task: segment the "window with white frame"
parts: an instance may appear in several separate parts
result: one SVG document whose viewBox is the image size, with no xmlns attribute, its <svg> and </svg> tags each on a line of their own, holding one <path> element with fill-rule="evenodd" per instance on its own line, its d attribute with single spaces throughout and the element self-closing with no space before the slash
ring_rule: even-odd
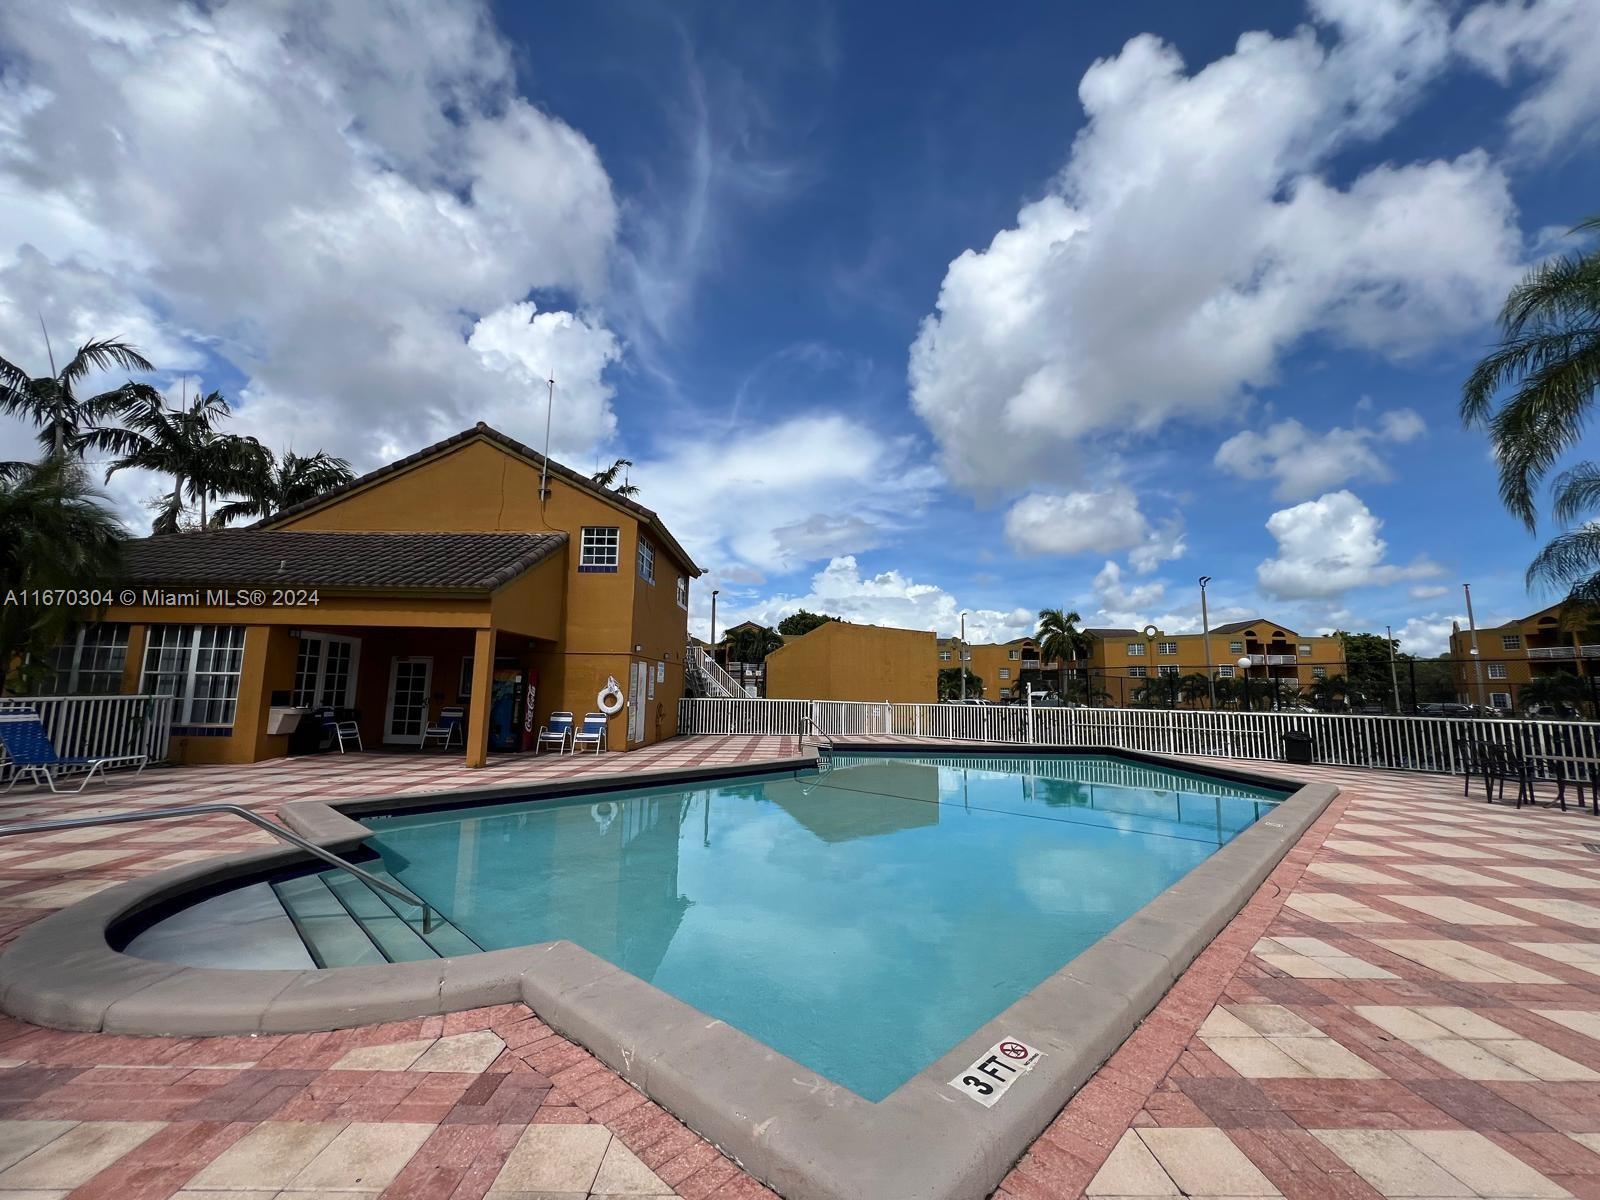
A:
<svg viewBox="0 0 1600 1200">
<path fill-rule="evenodd" d="M 1000 699 L 1010 699 L 1012 694 L 1011 689 L 1000 689 Z"/>
<path fill-rule="evenodd" d="M 1242 654 L 1244 650 L 1244 643 L 1241 641 L 1229 641 L 1229 653 L 1238 654 Z"/>
<path fill-rule="evenodd" d="M 1302 657 L 1308 657 L 1312 654 L 1313 648 L 1310 644 L 1298 644 L 1298 655 Z"/>
<path fill-rule="evenodd" d="M 146 646 L 141 689 L 144 693 L 175 696 L 173 719 L 175 725 L 231 726 L 234 718 L 245 637 L 244 627 L 220 625 L 151 625 Z"/>
<path fill-rule="evenodd" d="M 1147 667 L 1141 665 L 1137 666 L 1132 666 L 1128 668 L 1129 676 L 1135 678 L 1143 678 L 1147 677 Z"/>
<path fill-rule="evenodd" d="M 1326 679 L 1327 675 L 1327 671 L 1326 667 L 1320 666 L 1312 666 L 1312 675 L 1314 679 L 1321 680 Z"/>
<path fill-rule="evenodd" d="M 1501 640 L 1503 650 L 1516 650 L 1522 648 L 1522 638 L 1520 634 L 1514 634 L 1510 635 L 1502 635 Z"/>
<path fill-rule="evenodd" d="M 1178 676 L 1180 668 L 1174 664 L 1163 664 L 1158 667 L 1158 672 L 1160 676 L 1173 677 Z"/>
<path fill-rule="evenodd" d="M 1178 643 L 1175 641 L 1163 641 L 1158 644 L 1158 653 L 1164 655 L 1174 655 L 1178 653 Z"/>
<path fill-rule="evenodd" d="M 1490 663 L 1488 666 L 1488 677 L 1492 679 L 1504 679 L 1508 678 L 1508 669 L 1507 664 L 1501 663 Z"/>
<path fill-rule="evenodd" d="M 950 650 L 941 650 L 939 653 L 939 657 L 940 661 L 952 661 L 953 657 L 953 652 Z"/>
<path fill-rule="evenodd" d="M 1235 667 L 1231 665 L 1224 665 L 1217 668 L 1219 678 L 1225 678 L 1232 679 L 1235 675 Z"/>
<path fill-rule="evenodd" d="M 620 555 L 620 529 L 616 527 L 583 527 L 581 533 L 579 567 L 579 572 L 614 572 L 618 570 Z"/>
<path fill-rule="evenodd" d="M 640 536 L 637 549 L 637 569 L 640 577 L 653 584 L 655 580 L 655 550 L 652 544 L 644 538 Z"/>
<path fill-rule="evenodd" d="M 50 693 L 66 695 L 115 695 L 120 692 L 128 645 L 129 625 L 118 623 L 89 623 L 74 626 L 61 641 L 47 653 L 48 674 L 41 682 L 41 694 Z"/>
<path fill-rule="evenodd" d="M 1133 657 L 1143 657 L 1146 653 L 1146 646 L 1142 643 L 1128 643 L 1126 648 L 1128 656 Z"/>
<path fill-rule="evenodd" d="M 1511 697 L 1509 692 L 1490 692 L 1490 699 L 1491 707 L 1502 710 L 1509 710 L 1511 707 Z"/>
<path fill-rule="evenodd" d="M 684 576 L 678 576 L 675 589 L 676 601 L 679 607 L 687 609 L 688 605 L 688 579 Z"/>
<path fill-rule="evenodd" d="M 1011 676 L 1010 668 L 999 668 L 998 676 L 1002 680 L 1009 680 Z"/>
<path fill-rule="evenodd" d="M 1008 651 L 1008 659 L 1013 660 L 1018 660 L 1020 657 L 1020 650 L 1016 649 L 1012 649 Z"/>
</svg>

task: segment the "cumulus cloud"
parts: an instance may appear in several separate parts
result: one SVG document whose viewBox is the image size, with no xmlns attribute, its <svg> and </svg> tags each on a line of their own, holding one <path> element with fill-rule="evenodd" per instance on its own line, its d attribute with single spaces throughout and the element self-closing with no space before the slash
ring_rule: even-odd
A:
<svg viewBox="0 0 1600 1200">
<path fill-rule="evenodd" d="M 1226 56 L 1191 73 L 1171 46 L 1144 34 L 1086 71 L 1078 92 L 1088 119 L 1060 176 L 985 248 L 965 251 L 949 265 L 936 303 L 911 347 L 908 371 L 913 407 L 937 437 L 951 479 L 975 490 L 1060 479 L 1084 441 L 1152 431 L 1175 419 L 1211 419 L 1235 409 L 1242 391 L 1272 382 L 1281 356 L 1312 334 L 1390 356 L 1405 356 L 1479 324 L 1492 314 L 1519 269 L 1521 246 L 1506 178 L 1485 154 L 1371 168 L 1340 187 L 1322 177 L 1340 151 L 1388 131 L 1449 58 L 1449 24 L 1439 4 L 1396 0 L 1320 0 L 1311 9 L 1321 25 L 1282 38 L 1251 32 Z"/>
<path fill-rule="evenodd" d="M 659 511 L 696 559 L 720 571 L 743 566 L 764 573 L 782 573 L 821 559 L 871 549 L 921 511 L 940 479 L 935 469 L 917 461 L 916 446 L 908 439 L 885 437 L 858 421 L 834 412 L 793 418 L 776 425 L 715 440 L 713 462 L 703 437 L 667 439 L 661 452 L 637 463 L 631 479 L 641 487 L 640 500 Z"/>
<path fill-rule="evenodd" d="M 1408 589 L 1408 594 L 1411 599 L 1418 600 L 1434 599 L 1449 593 L 1451 589 L 1443 585 L 1415 585 Z"/>
<path fill-rule="evenodd" d="M 945 637 L 956 634 L 960 626 L 961 608 L 951 593 L 936 585 L 919 583 L 896 569 L 864 577 L 854 555 L 835 557 L 811 579 L 809 591 L 803 596 L 777 595 L 730 610 L 739 613 L 734 619 L 753 619 L 772 626 L 799 609 L 822 612 L 855 622 L 934 631 Z M 1036 626 L 1036 613 L 1019 608 L 1007 611 L 984 609 L 967 611 L 966 638 L 974 643 L 1004 642 L 1033 632 Z"/>
<path fill-rule="evenodd" d="M 1515 145 L 1531 155 L 1553 155 L 1593 141 L 1600 110 L 1600 76 L 1594 65 L 1600 58 L 1600 26 L 1592 0 L 1498 0 L 1476 6 L 1463 17 L 1454 34 L 1458 50 L 1502 85 L 1520 71 L 1533 72 L 1539 79 L 1511 112 L 1510 129 Z"/>
<path fill-rule="evenodd" d="M 1335 427 L 1318 434 L 1293 418 L 1271 424 L 1264 432 L 1245 430 L 1223 442 L 1213 459 L 1217 468 L 1246 479 L 1275 479 L 1274 496 L 1281 500 L 1296 500 L 1326 492 L 1344 482 L 1358 479 L 1387 480 L 1392 476 L 1379 448 L 1413 440 L 1425 432 L 1425 422 L 1414 410 L 1402 409 L 1383 413 L 1375 426 Z"/>
<path fill-rule="evenodd" d="M 568 454 L 588 451 L 615 429 L 603 370 L 618 357 L 615 339 L 585 311 L 536 313 L 526 298 L 540 289 L 588 302 L 601 297 L 615 241 L 618 211 L 605 168 L 585 137 L 518 94 L 511 55 L 483 7 L 470 3 L 284 3 L 201 6 L 85 0 L 82 4 L 0 8 L 0 146 L 0 345 L 35 346 L 39 309 L 62 341 L 119 334 L 136 342 L 164 369 L 244 377 L 236 392 L 241 430 L 342 453 L 363 465 L 485 418 L 532 442 L 544 436 L 544 378 L 558 378 L 553 445 Z"/>
<path fill-rule="evenodd" d="M 1453 624 L 1458 623 L 1464 628 L 1467 623 L 1465 615 L 1431 613 L 1423 616 L 1409 618 L 1404 625 L 1394 630 L 1401 652 L 1420 657 L 1436 657 L 1447 651 Z"/>
<path fill-rule="evenodd" d="M 1181 556 L 1185 549 L 1182 518 L 1176 515 L 1154 524 L 1147 519 L 1132 488 L 1119 484 L 1099 490 L 1061 493 L 1030 493 L 1014 503 L 1005 516 L 1004 527 L 1009 544 L 1018 553 L 1028 555 L 1071 555 L 1089 552 L 1108 553 L 1131 549 L 1130 560 L 1142 573 L 1153 569 L 1161 562 Z"/>
<path fill-rule="evenodd" d="M 1353 588 L 1386 585 L 1408 580 L 1429 578 L 1442 574 L 1442 568 L 1422 557 L 1407 565 L 1386 564 L 1387 543 L 1379 536 L 1382 523 L 1353 493 L 1343 489 L 1271 514 L 1266 527 L 1278 543 L 1275 556 L 1262 562 L 1257 569 L 1258 584 L 1265 595 L 1280 599 L 1324 599 L 1336 597 Z"/>
</svg>

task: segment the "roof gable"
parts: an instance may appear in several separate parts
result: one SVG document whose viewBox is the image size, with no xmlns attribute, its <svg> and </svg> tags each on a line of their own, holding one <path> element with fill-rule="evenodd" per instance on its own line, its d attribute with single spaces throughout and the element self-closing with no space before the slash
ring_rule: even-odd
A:
<svg viewBox="0 0 1600 1200">
<path fill-rule="evenodd" d="M 482 442 L 548 473 L 551 477 L 577 489 L 636 519 L 650 530 L 655 540 L 695 576 L 703 573 L 653 510 L 599 486 L 586 476 L 552 459 L 480 421 L 470 428 L 360 476 L 348 484 L 281 511 L 247 528 L 257 530 L 272 530 L 284 522 L 338 503 L 342 500 L 476 442 Z"/>
</svg>

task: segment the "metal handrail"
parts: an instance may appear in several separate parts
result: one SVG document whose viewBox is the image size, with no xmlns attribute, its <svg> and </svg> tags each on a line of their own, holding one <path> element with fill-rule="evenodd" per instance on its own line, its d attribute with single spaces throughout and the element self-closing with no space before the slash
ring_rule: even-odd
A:
<svg viewBox="0 0 1600 1200">
<path fill-rule="evenodd" d="M 808 713 L 804 715 L 802 719 L 804 724 L 809 724 L 819 738 L 826 743 L 831 754 L 837 753 L 837 748 L 831 736 L 825 732 L 815 718 Z"/>
<path fill-rule="evenodd" d="M 422 933 L 433 933 L 435 912 L 430 904 L 403 888 L 384 882 L 363 869 L 316 845 L 290 830 L 240 806 L 228 804 L 208 804 L 110 815 L 18 824 L 0 825 L 0 836 L 41 833 L 103 825 L 113 825 L 152 820 L 223 813 L 238 816 L 336 868 L 347 871 L 369 886 L 387 893 L 408 904 L 420 907 L 423 914 Z"/>
</svg>

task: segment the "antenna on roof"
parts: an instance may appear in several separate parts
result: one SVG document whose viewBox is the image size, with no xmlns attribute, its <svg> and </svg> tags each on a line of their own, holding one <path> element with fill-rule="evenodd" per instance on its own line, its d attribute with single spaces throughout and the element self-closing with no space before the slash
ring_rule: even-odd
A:
<svg viewBox="0 0 1600 1200">
<path fill-rule="evenodd" d="M 551 421 L 553 410 L 553 397 L 554 381 L 551 377 L 548 381 L 547 408 L 547 415 L 543 459 L 541 470 L 541 478 L 540 495 L 541 501 L 547 500 L 549 495 L 548 482 L 549 451 L 550 445 Z"/>
</svg>

